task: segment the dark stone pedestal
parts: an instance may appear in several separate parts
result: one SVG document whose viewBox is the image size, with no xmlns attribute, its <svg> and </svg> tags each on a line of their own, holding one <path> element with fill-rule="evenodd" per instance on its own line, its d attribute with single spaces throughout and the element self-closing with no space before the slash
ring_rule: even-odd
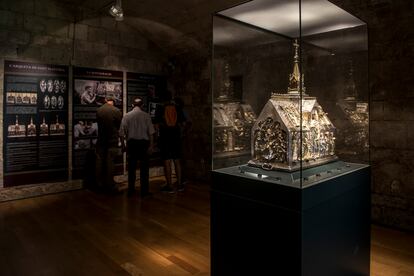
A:
<svg viewBox="0 0 414 276">
<path fill-rule="evenodd" d="M 293 276 L 297 275 L 322 276 L 370 275 L 370 170 L 368 166 L 356 164 L 348 164 L 341 162 L 335 162 L 330 164 L 306 170 L 300 175 L 304 180 L 301 188 L 300 181 L 290 173 L 258 171 L 263 174 L 261 179 L 257 178 L 258 173 L 241 173 L 239 167 L 234 167 L 213 171 L 213 181 L 211 195 L 211 267 L 213 276 L 270 275 Z M 284 181 L 290 177 L 292 181 Z"/>
</svg>

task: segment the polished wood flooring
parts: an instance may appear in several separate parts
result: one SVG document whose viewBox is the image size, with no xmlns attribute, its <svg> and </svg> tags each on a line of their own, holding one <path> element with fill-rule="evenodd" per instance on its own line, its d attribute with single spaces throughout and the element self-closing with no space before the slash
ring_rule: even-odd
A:
<svg viewBox="0 0 414 276">
<path fill-rule="evenodd" d="M 87 190 L 83 190 L 9 202 L 0 203 L 0 275 L 185 275 L 210 275 L 209 238 L 209 194 L 207 185 L 188 185 L 185 192 L 172 195 L 157 192 L 162 183 L 158 180 L 153 180 L 150 187 L 155 196 L 143 200 L 138 198 L 128 198 L 124 195 L 109 196 L 94 193 Z M 372 250 L 372 276 L 403 276 L 414 275 L 414 234 L 407 234 L 373 225 Z"/>
<path fill-rule="evenodd" d="M 372 226 L 371 251 L 371 276 L 414 276 L 414 233 L 407 233 L 376 226 Z"/>
</svg>

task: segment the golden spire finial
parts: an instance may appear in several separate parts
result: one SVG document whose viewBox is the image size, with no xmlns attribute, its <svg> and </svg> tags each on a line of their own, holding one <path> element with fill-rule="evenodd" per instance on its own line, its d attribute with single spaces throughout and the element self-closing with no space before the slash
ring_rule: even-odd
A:
<svg viewBox="0 0 414 276">
<path fill-rule="evenodd" d="M 301 73 L 299 67 L 299 48 L 300 46 L 297 39 L 295 39 L 293 43 L 294 49 L 295 50 L 294 59 L 293 71 L 291 75 L 290 73 L 289 80 L 288 93 L 299 93 L 300 89 L 300 82 L 302 82 L 302 92 L 305 92 L 305 88 L 303 84 L 304 83 L 303 76 L 302 74 L 302 81 L 301 78 Z"/>
<path fill-rule="evenodd" d="M 295 64 L 298 64 L 299 60 L 299 45 L 297 39 L 295 39 L 293 44 L 295 51 L 294 60 Z"/>
</svg>

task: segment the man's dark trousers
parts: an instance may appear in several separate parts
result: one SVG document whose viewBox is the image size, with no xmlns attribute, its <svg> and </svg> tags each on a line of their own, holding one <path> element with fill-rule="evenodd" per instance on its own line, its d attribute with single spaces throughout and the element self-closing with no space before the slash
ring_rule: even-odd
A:
<svg viewBox="0 0 414 276">
<path fill-rule="evenodd" d="M 149 191 L 149 158 L 148 154 L 149 142 L 148 140 L 141 140 L 131 139 L 127 141 L 128 175 L 128 193 L 132 193 L 135 191 L 136 171 L 138 161 L 140 161 L 140 189 L 141 195 L 146 195 Z"/>
<path fill-rule="evenodd" d="M 116 184 L 113 178 L 115 170 L 115 166 L 114 162 L 116 157 L 120 152 L 120 148 L 113 146 L 97 146 L 96 151 L 97 156 L 96 161 L 96 170 L 97 188 L 105 192 L 114 192 L 116 189 Z"/>
</svg>

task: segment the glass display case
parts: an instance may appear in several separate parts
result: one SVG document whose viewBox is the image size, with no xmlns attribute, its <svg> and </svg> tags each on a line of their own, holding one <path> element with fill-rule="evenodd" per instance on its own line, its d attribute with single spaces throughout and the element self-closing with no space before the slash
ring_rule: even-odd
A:
<svg viewBox="0 0 414 276">
<path fill-rule="evenodd" d="M 212 111 L 213 138 L 211 200 L 211 275 L 370 275 L 370 211 L 369 120 L 367 27 L 364 22 L 326 0 L 252 0 L 216 13 L 213 17 L 212 74 Z M 243 250 L 235 250 L 238 244 L 243 244 Z"/>
<path fill-rule="evenodd" d="M 212 164 L 213 170 L 226 169 L 236 174 L 268 181 L 279 181 L 290 178 L 288 185 L 302 187 L 330 177 L 354 170 L 369 162 L 368 50 L 367 27 L 364 22 L 326 0 L 253 0 L 216 13 L 213 17 L 212 87 L 213 93 L 213 151 Z"/>
</svg>

